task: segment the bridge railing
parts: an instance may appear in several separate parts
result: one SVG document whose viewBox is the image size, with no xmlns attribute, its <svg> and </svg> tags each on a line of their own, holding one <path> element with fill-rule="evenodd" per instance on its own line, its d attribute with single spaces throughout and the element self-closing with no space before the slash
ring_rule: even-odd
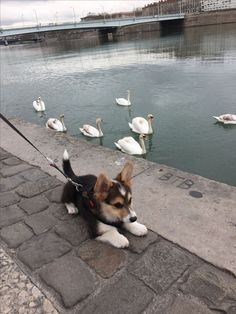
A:
<svg viewBox="0 0 236 314">
<path fill-rule="evenodd" d="M 141 23 L 145 23 L 171 19 L 184 19 L 184 13 L 177 13 L 179 14 L 157 15 L 146 16 L 136 17 L 134 16 L 130 17 L 115 19 L 108 19 L 110 20 L 102 19 L 98 20 L 82 21 L 75 23 L 63 23 L 51 25 L 38 25 L 29 27 L 11 28 L 0 29 L 0 36 L 6 36 L 23 34 L 37 32 L 62 30 L 65 29 L 77 29 L 94 28 L 113 27 L 117 27 Z"/>
</svg>

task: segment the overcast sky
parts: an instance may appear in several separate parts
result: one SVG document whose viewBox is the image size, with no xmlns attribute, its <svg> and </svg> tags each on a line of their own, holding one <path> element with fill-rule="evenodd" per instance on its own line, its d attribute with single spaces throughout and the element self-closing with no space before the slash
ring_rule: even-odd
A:
<svg viewBox="0 0 236 314">
<path fill-rule="evenodd" d="M 109 13 L 123 11 L 131 11 L 139 7 L 142 7 L 147 4 L 156 1 L 154 0 L 106 0 L 102 1 L 98 0 L 59 0 L 0 0 L 1 4 L 1 27 L 10 26 L 20 27 L 35 24 L 36 24 L 38 19 L 39 23 L 58 23 L 68 21 L 74 21 L 74 18 L 79 21 L 80 17 L 87 15 L 89 12 L 94 13 L 100 13 L 105 12 Z"/>
</svg>

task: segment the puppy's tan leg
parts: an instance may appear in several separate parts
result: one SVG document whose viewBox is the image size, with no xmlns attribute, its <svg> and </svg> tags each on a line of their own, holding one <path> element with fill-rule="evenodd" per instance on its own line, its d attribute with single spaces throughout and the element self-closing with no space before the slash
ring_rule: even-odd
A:
<svg viewBox="0 0 236 314">
<path fill-rule="evenodd" d="M 124 248 L 129 246 L 129 242 L 127 238 L 119 233 L 117 229 L 117 228 L 114 227 L 100 222 L 98 224 L 98 233 L 101 234 L 100 236 L 96 237 L 96 240 L 108 243 L 118 248 Z"/>
<path fill-rule="evenodd" d="M 72 203 L 65 203 L 66 209 L 67 207 L 68 214 L 78 214 L 78 208 Z"/>
<path fill-rule="evenodd" d="M 141 224 L 137 222 L 132 222 L 134 223 L 124 223 L 123 226 L 126 230 L 133 234 L 137 236 L 141 236 L 146 235 L 148 231 L 145 225 Z"/>
</svg>

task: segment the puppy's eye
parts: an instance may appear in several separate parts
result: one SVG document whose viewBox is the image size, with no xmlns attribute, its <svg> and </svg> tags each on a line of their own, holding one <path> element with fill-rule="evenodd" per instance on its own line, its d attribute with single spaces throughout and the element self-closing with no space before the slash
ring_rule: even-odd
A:
<svg viewBox="0 0 236 314">
<path fill-rule="evenodd" d="M 128 202 L 130 204 L 132 202 L 132 198 L 131 196 Z"/>
<path fill-rule="evenodd" d="M 113 205 L 117 208 L 122 208 L 123 206 L 123 204 L 119 202 L 117 203 L 116 203 Z"/>
</svg>

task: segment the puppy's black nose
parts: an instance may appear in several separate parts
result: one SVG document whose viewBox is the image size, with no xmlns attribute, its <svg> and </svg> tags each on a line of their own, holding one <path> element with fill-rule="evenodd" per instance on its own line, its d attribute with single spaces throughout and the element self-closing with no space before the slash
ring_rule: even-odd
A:
<svg viewBox="0 0 236 314">
<path fill-rule="evenodd" d="M 137 219 L 137 217 L 135 216 L 131 217 L 129 219 L 131 223 L 136 221 Z"/>
</svg>

